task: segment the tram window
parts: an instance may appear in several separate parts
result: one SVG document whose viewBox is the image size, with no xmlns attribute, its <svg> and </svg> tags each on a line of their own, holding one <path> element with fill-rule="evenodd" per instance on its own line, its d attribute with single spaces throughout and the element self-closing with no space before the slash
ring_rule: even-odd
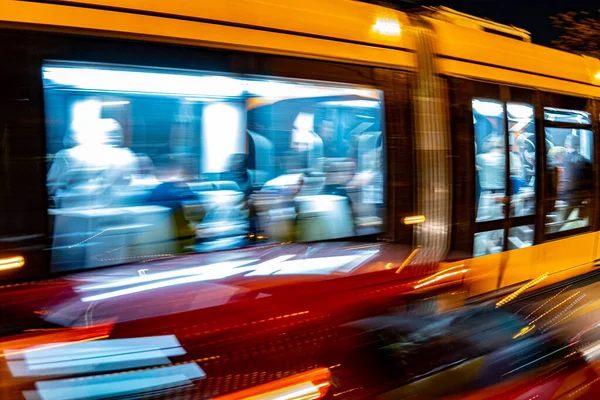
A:
<svg viewBox="0 0 600 400">
<path fill-rule="evenodd" d="M 474 257 L 479 257 L 487 255 L 499 253 L 503 251 L 504 233 L 504 229 L 500 229 L 491 231 L 476 233 L 474 237 L 474 251 L 473 253 Z"/>
<path fill-rule="evenodd" d="M 593 194 L 593 134 L 590 130 L 582 129 L 547 127 L 545 132 L 547 147 L 546 165 L 548 181 L 546 187 L 547 210 L 545 229 L 547 234 L 551 234 L 590 226 L 590 204 Z M 570 122 L 577 121 L 589 122 L 589 114 L 579 111 L 547 109 L 545 114 L 547 120 L 557 121 L 559 117 Z"/>
<path fill-rule="evenodd" d="M 534 225 L 525 225 L 523 226 L 513 227 L 509 229 L 508 240 L 508 250 L 511 250 L 529 247 L 533 245 L 534 237 Z"/>
<path fill-rule="evenodd" d="M 380 232 L 384 212 L 383 179 L 382 91 L 342 85 L 278 79 L 269 79 L 174 70 L 53 62 L 43 66 L 43 75 L 47 138 L 49 211 L 53 234 L 52 267 L 55 271 L 115 264 L 165 254 L 233 248 L 258 242 L 295 240 L 304 241 L 331 239 Z"/>
<path fill-rule="evenodd" d="M 504 105 L 500 102 L 486 100 L 474 99 L 472 103 L 473 109 L 475 138 L 476 186 L 477 222 L 496 220 L 504 218 L 504 198 L 506 194 L 505 172 L 506 168 L 506 159 L 504 113 Z"/>
<path fill-rule="evenodd" d="M 510 212 L 510 217 L 515 217 L 526 216 L 535 214 L 535 159 L 536 147 L 534 113 L 533 107 L 529 105 L 513 103 L 507 103 L 510 155 L 509 161 L 510 165 L 510 183 L 511 187 Z"/>
<path fill-rule="evenodd" d="M 584 111 L 573 110 L 569 110 L 554 108 L 546 107 L 544 110 L 544 114 L 545 120 L 550 122 L 567 123 L 582 124 L 591 125 L 591 114 Z"/>
</svg>

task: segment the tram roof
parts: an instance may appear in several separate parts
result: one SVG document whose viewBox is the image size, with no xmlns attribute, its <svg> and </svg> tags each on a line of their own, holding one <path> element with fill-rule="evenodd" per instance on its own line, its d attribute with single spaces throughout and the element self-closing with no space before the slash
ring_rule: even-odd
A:
<svg viewBox="0 0 600 400">
<path fill-rule="evenodd" d="M 416 44 L 409 17 L 406 13 L 375 5 L 351 0 L 305 0 L 298 2 L 275 0 L 164 1 L 152 0 L 121 0 L 117 3 L 111 0 L 66 0 L 50 3 L 32 1 L 0 0 L 0 26 L 21 27 L 26 24 L 35 29 L 128 38 L 233 49 L 406 69 L 416 69 Z M 435 30 L 435 51 L 438 56 L 440 72 L 444 74 L 589 97 L 600 98 L 600 60 L 559 51 L 477 28 L 477 24 L 495 26 L 493 22 L 474 18 L 472 23 L 458 23 L 452 18 L 442 18 L 431 13 L 427 18 Z M 497 25 L 502 33 L 514 31 L 516 36 L 526 37 L 526 31 Z M 459 15 L 463 22 L 469 16 Z"/>
</svg>

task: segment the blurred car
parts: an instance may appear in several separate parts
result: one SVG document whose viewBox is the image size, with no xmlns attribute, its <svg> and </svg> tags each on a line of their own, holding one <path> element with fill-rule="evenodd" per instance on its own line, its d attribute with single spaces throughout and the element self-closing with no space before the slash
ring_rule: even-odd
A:
<svg viewBox="0 0 600 400">
<path fill-rule="evenodd" d="M 595 398 L 598 376 L 592 362 L 572 335 L 536 331 L 519 313 L 493 305 L 471 306 L 443 312 L 421 313 L 421 302 L 430 302 L 440 312 L 441 300 L 458 291 L 469 277 L 468 270 L 460 269 L 454 274 L 428 270 L 422 264 L 405 265 L 411 254 L 410 249 L 385 244 L 323 243 L 261 246 L 232 251 L 174 257 L 100 270 L 88 271 L 53 280 L 1 289 L 4 335 L 0 340 L 1 398 L 54 399 L 124 398 L 233 399 L 330 399 L 535 398 Z"/>
</svg>

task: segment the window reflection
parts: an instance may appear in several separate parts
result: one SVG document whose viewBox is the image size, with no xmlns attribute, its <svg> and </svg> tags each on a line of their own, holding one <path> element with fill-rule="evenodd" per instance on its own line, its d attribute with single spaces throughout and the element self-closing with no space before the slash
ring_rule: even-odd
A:
<svg viewBox="0 0 600 400">
<path fill-rule="evenodd" d="M 593 149 L 593 131 L 582 129 L 546 127 L 545 133 L 548 150 L 546 164 L 548 180 L 546 187 L 547 208 L 548 212 L 546 216 L 546 233 L 554 233 L 581 228 L 589 226 L 589 205 L 593 191 L 593 167 L 592 163 Z M 571 121 L 585 119 L 581 116 L 587 114 L 579 111 L 571 111 L 572 115 L 566 110 L 559 110 L 561 118 Z M 549 117 L 548 111 L 545 118 Z M 555 114 L 556 109 L 552 109 Z"/>
<path fill-rule="evenodd" d="M 53 231 L 53 267 L 58 270 L 106 265 L 188 251 L 205 251 L 230 248 L 267 240 L 321 240 L 380 232 L 383 215 L 383 170 L 382 93 L 376 90 L 302 82 L 233 77 L 175 71 L 169 72 L 127 67 L 52 63 L 43 67 L 47 128 L 49 212 Z"/>
<path fill-rule="evenodd" d="M 534 239 L 534 225 L 525 225 L 523 226 L 513 227 L 509 229 L 508 242 L 508 250 L 511 250 L 529 247 L 533 245 Z"/>
<path fill-rule="evenodd" d="M 479 257 L 499 253 L 503 251 L 504 233 L 503 229 L 484 232 L 476 233 L 474 237 L 474 246 L 473 257 Z"/>
<path fill-rule="evenodd" d="M 477 222 L 501 219 L 504 217 L 504 207 L 503 202 L 506 195 L 506 185 L 505 181 L 506 161 L 504 114 L 504 107 L 502 103 L 488 100 L 482 100 L 474 99 L 472 104 L 474 117 L 476 176 L 476 197 Z"/>
</svg>

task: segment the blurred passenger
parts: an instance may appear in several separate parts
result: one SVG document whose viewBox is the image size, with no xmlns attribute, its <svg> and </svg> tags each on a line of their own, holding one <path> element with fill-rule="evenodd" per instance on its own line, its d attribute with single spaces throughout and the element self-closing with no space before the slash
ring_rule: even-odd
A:
<svg viewBox="0 0 600 400">
<path fill-rule="evenodd" d="M 324 189 L 324 193 L 327 194 L 349 197 L 350 182 L 351 182 L 355 175 L 356 167 L 355 163 L 351 160 L 345 160 L 331 160 L 326 167 L 326 180 Z"/>
<path fill-rule="evenodd" d="M 324 157 L 329 158 L 344 158 L 348 156 L 350 145 L 347 140 L 336 133 L 334 122 L 326 119 L 321 122 L 319 134 L 323 141 L 324 153 Z"/>
<path fill-rule="evenodd" d="M 196 235 L 195 230 L 186 217 L 184 209 L 188 204 L 192 204 L 196 209 L 200 207 L 198 203 L 198 198 L 183 180 L 184 173 L 181 161 L 178 157 L 171 155 L 164 155 L 156 158 L 154 162 L 157 169 L 157 177 L 162 183 L 157 186 L 150 195 L 149 204 L 171 208 L 172 212 L 172 216 L 175 228 L 174 236 L 178 247 L 177 251 L 183 251 L 185 248 L 194 244 Z M 199 210 L 201 214 L 200 218 L 203 218 L 203 210 Z"/>
<path fill-rule="evenodd" d="M 192 192 L 188 185 L 184 182 L 183 175 L 183 168 L 181 164 L 181 160 L 172 155 L 163 155 L 156 158 L 154 162 L 156 169 L 156 173 L 157 177 L 161 183 L 155 188 L 150 196 L 149 201 L 153 204 L 164 206 L 175 210 L 179 208 L 183 201 L 196 200 L 197 196 Z"/>
<path fill-rule="evenodd" d="M 137 156 L 139 169 L 138 170 L 140 176 L 148 177 L 151 176 L 156 176 L 156 169 L 154 164 L 152 160 L 148 155 L 144 154 L 138 154 Z"/>
<path fill-rule="evenodd" d="M 252 189 L 252 185 L 247 167 L 247 155 L 242 153 L 230 154 L 226 171 L 221 174 L 222 180 L 234 182 L 238 185 L 240 190 L 247 196 L 251 194 Z"/>
<path fill-rule="evenodd" d="M 565 158 L 567 154 L 567 150 L 563 147 L 559 146 L 555 146 L 549 150 L 548 155 L 548 162 L 552 169 L 553 177 L 556 180 L 553 183 L 553 187 L 556 191 L 556 195 L 564 193 L 565 187 L 565 183 L 564 168 Z"/>
<path fill-rule="evenodd" d="M 568 183 L 568 190 L 573 191 L 578 191 L 583 189 L 587 189 L 591 187 L 591 163 L 585 156 L 580 153 L 580 140 L 579 136 L 572 135 L 568 135 L 565 140 L 565 144 L 566 154 L 564 158 L 565 170 L 565 179 Z"/>
<path fill-rule="evenodd" d="M 360 188 L 356 187 L 351 184 L 355 175 L 356 169 L 356 165 L 353 160 L 345 159 L 340 160 L 330 160 L 329 165 L 326 166 L 326 179 L 323 193 L 326 194 L 344 197 L 348 200 L 352 214 L 352 220 L 355 221 L 360 214 L 359 206 L 361 202 L 358 198 Z"/>
<path fill-rule="evenodd" d="M 580 153 L 580 140 L 579 136 L 573 135 L 567 135 L 565 142 L 565 146 L 567 153 L 564 158 L 565 172 L 565 190 L 566 200 L 569 206 L 567 211 L 566 218 L 570 218 L 571 212 L 578 208 L 579 212 L 578 218 L 586 218 L 584 214 L 588 207 L 580 207 L 587 201 L 591 195 L 591 190 L 593 186 L 593 167 L 589 159 Z"/>
<path fill-rule="evenodd" d="M 501 137 L 495 136 L 490 138 L 488 142 L 489 150 L 487 153 L 480 154 L 476 156 L 476 163 L 479 168 L 480 174 L 480 183 L 483 191 L 492 191 L 490 192 L 504 191 L 505 185 L 505 161 L 504 146 Z"/>
<path fill-rule="evenodd" d="M 480 199 L 478 204 L 477 217 L 478 220 L 491 220 L 501 218 L 504 214 L 504 208 L 503 199 L 506 194 L 506 185 L 505 181 L 506 161 L 505 151 L 503 138 L 492 134 L 486 141 L 488 148 L 486 153 L 476 155 L 476 167 L 478 172 L 481 189 Z"/>
</svg>

